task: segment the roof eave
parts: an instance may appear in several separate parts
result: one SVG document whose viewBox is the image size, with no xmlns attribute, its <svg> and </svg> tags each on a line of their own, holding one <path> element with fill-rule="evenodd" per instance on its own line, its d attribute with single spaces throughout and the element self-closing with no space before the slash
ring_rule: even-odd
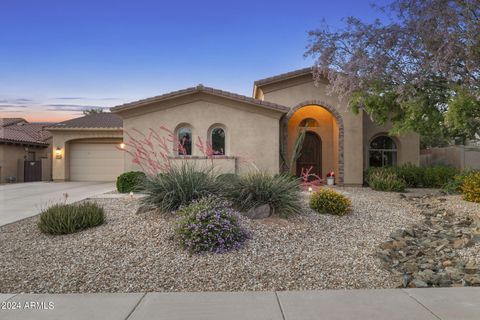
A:
<svg viewBox="0 0 480 320">
<path fill-rule="evenodd" d="M 30 142 L 14 140 L 6 139 L 0 139 L 0 143 L 9 144 L 20 145 L 29 146 L 48 147 L 49 145 L 49 143 L 39 142 Z"/>
<path fill-rule="evenodd" d="M 87 127 L 48 127 L 50 128 L 45 128 L 45 130 L 50 131 L 122 131 L 124 127 Z"/>
<path fill-rule="evenodd" d="M 254 83 L 254 95 L 256 92 L 257 88 L 267 85 L 284 81 L 304 76 L 309 74 L 313 74 L 313 69 L 312 67 L 309 67 L 301 69 L 285 73 L 279 75 L 266 78 L 257 80 Z"/>
<path fill-rule="evenodd" d="M 279 105 L 263 101 L 253 98 L 227 92 L 219 93 L 220 90 L 199 85 L 200 86 L 177 91 L 179 93 L 174 92 L 168 93 L 159 96 L 138 101 L 114 107 L 109 110 L 113 113 L 117 113 L 149 105 L 153 103 L 168 101 L 170 100 L 197 93 L 203 93 L 226 99 L 234 101 L 241 102 L 284 114 L 288 112 L 289 108 Z M 258 101 L 251 101 L 256 100 Z"/>
</svg>

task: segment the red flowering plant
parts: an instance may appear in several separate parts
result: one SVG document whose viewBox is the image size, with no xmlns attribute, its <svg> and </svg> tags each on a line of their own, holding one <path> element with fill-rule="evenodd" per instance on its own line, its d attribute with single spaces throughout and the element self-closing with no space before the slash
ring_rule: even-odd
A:
<svg viewBox="0 0 480 320">
<path fill-rule="evenodd" d="M 313 173 L 312 174 L 313 166 L 312 166 L 307 169 L 308 168 L 302 168 L 300 178 L 302 182 L 302 187 L 304 191 L 316 191 L 322 183 L 322 179 L 317 175 Z"/>
<path fill-rule="evenodd" d="M 143 133 L 137 129 L 132 129 L 132 133 L 126 131 L 125 134 L 128 138 L 124 143 L 124 148 L 120 149 L 131 156 L 132 163 L 138 165 L 147 175 L 154 176 L 161 172 L 165 172 L 171 170 L 173 164 L 172 160 L 176 154 L 187 159 L 191 156 L 187 154 L 186 141 L 177 138 L 173 131 L 161 125 L 159 132 L 152 128 L 148 129 L 147 133 Z M 212 165 L 215 154 L 211 145 L 209 142 L 203 142 L 201 138 L 197 136 L 197 141 L 196 146 L 202 155 L 207 158 L 212 160 Z"/>
<path fill-rule="evenodd" d="M 335 175 L 334 171 L 329 171 L 331 172 L 328 172 L 326 176 L 327 178 L 331 177 L 334 178 L 335 176 Z"/>
</svg>

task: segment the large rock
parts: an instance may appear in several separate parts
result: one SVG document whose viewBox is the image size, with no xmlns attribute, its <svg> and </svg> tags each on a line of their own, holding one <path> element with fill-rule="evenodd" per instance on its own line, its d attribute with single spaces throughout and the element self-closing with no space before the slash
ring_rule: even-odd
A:
<svg viewBox="0 0 480 320">
<path fill-rule="evenodd" d="M 252 219 L 261 219 L 269 217 L 271 214 L 271 209 L 269 205 L 268 204 L 264 204 L 250 209 L 246 212 L 245 211 L 244 215 Z"/>
</svg>

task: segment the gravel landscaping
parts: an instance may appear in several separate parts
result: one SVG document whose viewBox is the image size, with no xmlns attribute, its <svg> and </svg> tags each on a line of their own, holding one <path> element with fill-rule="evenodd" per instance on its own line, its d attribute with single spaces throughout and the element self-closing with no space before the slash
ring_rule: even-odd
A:
<svg viewBox="0 0 480 320">
<path fill-rule="evenodd" d="M 304 214 L 289 219 L 271 218 L 259 220 L 242 219 L 242 223 L 252 232 L 253 238 L 240 250 L 222 254 L 209 254 L 191 255 L 180 249 L 174 240 L 172 228 L 175 219 L 150 212 L 135 215 L 138 205 L 138 199 L 125 198 L 117 199 L 94 199 L 106 209 L 106 221 L 104 225 L 75 234 L 62 236 L 51 236 L 40 233 L 36 226 L 39 217 L 30 218 L 0 228 L 0 292 L 72 293 L 83 292 L 197 291 L 288 290 L 334 289 L 347 288 L 390 288 L 399 286 L 398 276 L 385 270 L 376 255 L 382 242 L 386 241 L 392 231 L 417 223 L 422 219 L 420 207 L 397 194 L 373 191 L 367 188 L 336 188 L 352 200 L 354 212 L 343 217 L 317 214 L 306 207 Z M 448 197 L 447 202 L 464 201 L 454 197 Z"/>
<path fill-rule="evenodd" d="M 406 200 L 416 205 L 424 218 L 420 223 L 392 232 L 388 241 L 382 243 L 378 255 L 385 265 L 386 269 L 396 272 L 404 287 L 439 287 L 462 286 L 480 286 L 480 265 L 479 261 L 480 253 L 480 204 L 465 202 L 458 196 L 443 196 L 422 195 L 418 196 L 407 196 Z"/>
</svg>

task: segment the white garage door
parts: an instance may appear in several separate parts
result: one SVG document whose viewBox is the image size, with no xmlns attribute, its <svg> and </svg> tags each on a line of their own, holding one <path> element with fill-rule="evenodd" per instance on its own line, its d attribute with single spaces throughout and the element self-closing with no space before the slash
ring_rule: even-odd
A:
<svg viewBox="0 0 480 320">
<path fill-rule="evenodd" d="M 118 176 L 122 173 L 124 168 L 123 151 L 117 149 L 118 144 L 106 143 L 73 143 L 70 147 L 70 181 L 115 181 Z"/>
</svg>

